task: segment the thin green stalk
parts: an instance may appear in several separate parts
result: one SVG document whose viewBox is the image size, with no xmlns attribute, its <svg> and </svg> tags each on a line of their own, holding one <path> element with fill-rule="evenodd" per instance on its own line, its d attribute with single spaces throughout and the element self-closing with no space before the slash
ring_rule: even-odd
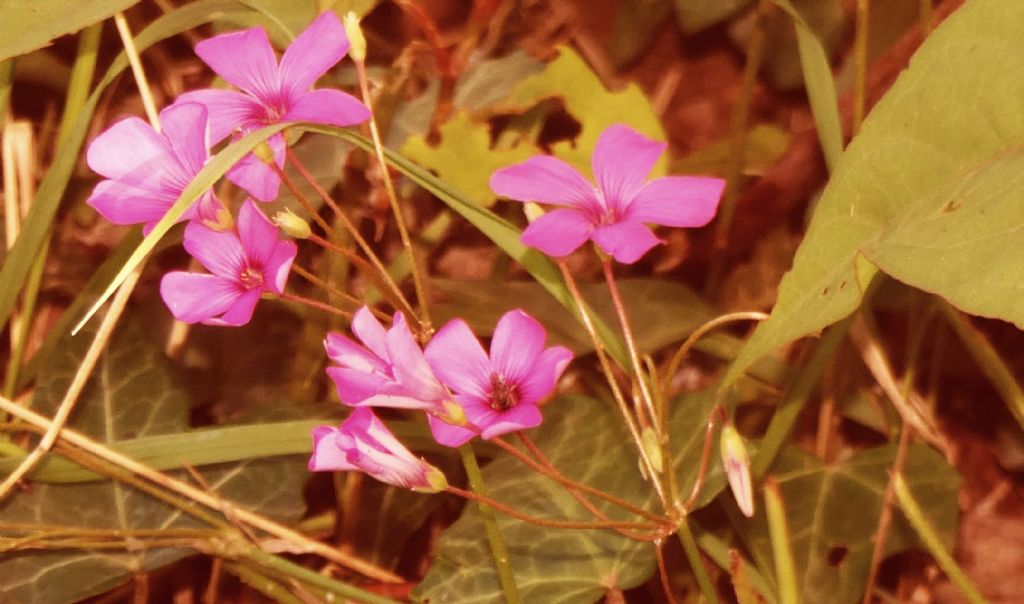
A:
<svg viewBox="0 0 1024 604">
<path fill-rule="evenodd" d="M 520 600 L 513 572 L 511 566 L 509 553 L 503 537 L 498 526 L 494 510 L 483 502 L 478 502 L 478 509 L 483 521 L 495 564 L 504 597 L 508 604 L 518 604 Z M 482 496 L 486 496 L 486 489 L 481 472 L 472 448 L 468 445 L 464 445 L 458 448 L 467 476 L 469 485 L 473 492 Z"/>
<path fill-rule="evenodd" d="M 94 76 L 96 60 L 103 22 L 99 22 L 81 31 L 75 62 L 72 69 L 57 139 L 58 154 L 70 135 L 73 126 L 88 98 L 90 86 Z M 16 338 L 16 345 L 9 359 L 3 390 L 3 395 L 9 399 L 14 397 L 26 345 L 39 292 L 40 284 L 50 245 L 51 235 L 48 233 L 31 268 L 22 298 L 22 318 Z M 4 100 L 0 98 L 0 114 L 4 114 Z M 0 88 L 3 88 L 3 76 L 0 72 Z M 12 64 L 7 60 L 6 65 Z"/>
<path fill-rule="evenodd" d="M 800 601 L 789 531 L 782 497 L 777 483 L 771 479 L 767 479 L 764 486 L 765 506 L 779 593 L 780 604 L 798 604 Z"/>
<path fill-rule="evenodd" d="M 708 575 L 692 532 L 689 525 L 687 516 L 684 515 L 677 526 L 677 535 L 685 553 L 700 590 L 708 604 L 719 604 L 718 594 Z"/>
<path fill-rule="evenodd" d="M 251 568 L 245 564 L 228 562 L 224 565 L 225 569 L 251 588 L 257 590 L 272 601 L 287 604 L 306 604 L 303 600 L 293 595 L 282 585 L 273 579 Z"/>
<path fill-rule="evenodd" d="M 759 445 L 752 464 L 752 473 L 755 480 L 763 476 L 784 444 L 798 417 L 831 357 L 845 337 L 852 322 L 852 316 L 829 327 L 819 341 L 810 358 L 785 393 L 774 414 L 764 437 Z"/>
<path fill-rule="evenodd" d="M 941 539 L 927 519 L 923 511 L 911 493 L 901 473 L 896 473 L 893 478 L 894 487 L 897 498 L 905 516 L 917 533 L 923 543 L 950 580 L 955 584 L 972 604 L 983 604 L 987 602 L 978 589 L 946 550 Z"/>
<path fill-rule="evenodd" d="M 941 298 L 936 298 L 940 310 L 982 372 L 996 389 L 1019 424 L 1024 428 L 1024 391 L 1008 366 L 983 333 L 976 329 L 965 315 Z"/>
<path fill-rule="evenodd" d="M 243 553 L 243 557 L 264 567 L 277 574 L 293 578 L 298 581 L 326 591 L 332 594 L 367 604 L 399 604 L 395 600 L 369 592 L 341 582 L 294 563 L 286 559 L 263 551 L 252 546 Z"/>
</svg>

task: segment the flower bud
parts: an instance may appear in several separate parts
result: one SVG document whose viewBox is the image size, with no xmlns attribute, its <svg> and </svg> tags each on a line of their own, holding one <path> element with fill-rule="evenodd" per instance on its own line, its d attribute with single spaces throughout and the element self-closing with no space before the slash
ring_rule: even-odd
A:
<svg viewBox="0 0 1024 604">
<path fill-rule="evenodd" d="M 745 516 L 750 517 L 754 516 L 754 502 L 750 470 L 750 461 L 748 453 L 742 438 L 729 422 L 723 426 L 720 438 L 720 453 L 731 490 L 739 508 Z"/>
<path fill-rule="evenodd" d="M 528 222 L 532 223 L 534 221 L 543 216 L 545 212 L 541 206 L 534 202 L 527 202 L 524 206 L 524 212 L 527 218 Z"/>
<path fill-rule="evenodd" d="M 349 54 L 356 63 L 364 63 L 366 56 L 366 41 L 359 24 L 359 18 L 354 12 L 350 11 L 343 17 L 343 24 L 345 31 L 350 43 Z"/>
<path fill-rule="evenodd" d="M 659 473 L 663 472 L 664 467 L 661 447 L 658 436 L 654 430 L 649 426 L 643 428 L 641 435 L 641 439 L 644 450 L 655 471 Z"/>
<path fill-rule="evenodd" d="M 252 152 L 254 155 L 264 163 L 269 165 L 276 162 L 273 151 L 270 146 L 266 141 L 263 141 L 254 148 Z"/>
<path fill-rule="evenodd" d="M 312 233 L 309 223 L 287 208 L 285 210 L 277 213 L 273 220 L 274 224 L 291 237 L 298 239 L 307 239 Z"/>
</svg>

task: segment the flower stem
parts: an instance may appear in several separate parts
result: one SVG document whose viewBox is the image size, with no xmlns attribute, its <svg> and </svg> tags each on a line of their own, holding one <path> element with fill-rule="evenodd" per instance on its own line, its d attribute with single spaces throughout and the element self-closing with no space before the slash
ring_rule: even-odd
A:
<svg viewBox="0 0 1024 604">
<path fill-rule="evenodd" d="M 678 604 L 672 592 L 672 587 L 669 578 L 667 566 L 665 560 L 663 549 L 663 544 L 659 541 L 656 545 L 655 549 L 660 580 L 663 591 L 669 604 Z"/>
<path fill-rule="evenodd" d="M 462 492 L 471 499 L 478 497 L 478 509 L 484 524 L 502 591 L 507 604 L 518 604 L 520 600 L 511 565 L 508 549 L 500 530 L 492 506 L 481 500 L 486 489 L 481 472 L 471 445 L 464 445 L 458 448 L 470 487 L 477 494 Z M 449 486 L 449 492 L 454 488 Z"/>
<path fill-rule="evenodd" d="M 395 293 L 402 302 L 401 307 L 412 309 L 411 304 L 407 301 L 381 261 L 351 220 L 306 168 L 290 148 L 286 148 L 287 157 L 310 185 L 333 211 L 338 219 L 353 238 L 382 278 Z"/>
<path fill-rule="evenodd" d="M 866 107 L 866 83 L 868 63 L 868 45 L 870 14 L 870 0 L 856 0 L 856 11 L 854 47 L 854 89 L 853 108 L 851 128 L 851 136 L 854 137 L 858 134 L 864 119 Z"/>
<path fill-rule="evenodd" d="M 383 152 L 383 148 L 370 96 L 367 76 L 364 61 L 356 60 L 355 64 L 363 102 L 370 110 L 369 128 L 377 160 L 381 175 L 403 246 L 410 256 L 411 273 L 421 313 L 421 329 L 426 333 L 432 333 L 432 325 L 429 308 L 429 301 L 426 291 L 424 278 L 421 264 L 413 246 L 388 169 Z"/>
<path fill-rule="evenodd" d="M 972 604 L 984 604 L 986 601 L 977 588 L 952 557 L 946 550 L 939 536 L 929 522 L 921 508 L 910 491 L 901 473 L 896 473 L 893 477 L 894 490 L 904 514 L 936 561 L 949 578 Z"/>
<path fill-rule="evenodd" d="M 413 309 L 396 284 L 390 277 L 386 270 L 382 273 L 374 268 L 365 260 L 357 255 L 353 251 L 337 245 L 312 233 L 307 239 L 312 242 L 328 250 L 339 254 L 353 262 L 356 266 L 360 268 L 394 307 L 412 313 Z"/>
<path fill-rule="evenodd" d="M 684 511 L 689 512 L 699 496 L 705 478 L 707 473 L 713 442 L 713 438 L 718 416 L 722 410 L 720 406 L 716 405 L 709 416 L 706 427 L 705 439 L 698 469 L 691 492 L 687 500 L 683 504 Z"/>
<path fill-rule="evenodd" d="M 683 515 L 678 524 L 676 533 L 698 584 L 700 590 L 708 604 L 719 604 L 718 594 L 708 575 L 692 532 L 689 525 L 687 516 Z"/>
<path fill-rule="evenodd" d="M 334 230 L 312 205 L 312 204 L 301 191 L 295 183 L 282 167 L 278 166 L 275 161 L 270 161 L 265 164 L 274 171 L 296 199 L 297 199 L 312 219 L 323 230 L 326 235 L 332 239 L 336 239 L 336 234 Z"/>
<path fill-rule="evenodd" d="M 651 524 L 626 521 L 601 521 L 597 522 L 564 520 L 554 520 L 533 516 L 520 512 L 512 507 L 497 501 L 487 496 L 457 488 L 449 485 L 445 490 L 454 495 L 485 504 L 515 519 L 531 524 L 547 528 L 564 529 L 597 530 L 608 529 L 606 530 L 626 529 L 648 530 L 652 528 Z"/>
<path fill-rule="evenodd" d="M 279 296 L 281 299 L 297 303 L 348 319 L 353 317 L 352 313 L 334 307 L 328 304 L 315 300 L 287 292 L 282 292 Z"/>
<path fill-rule="evenodd" d="M 572 296 L 584 327 L 591 339 L 601 367 L 623 419 L 637 448 L 644 467 L 648 474 L 663 505 L 666 510 L 672 509 L 660 482 L 658 473 L 643 443 L 641 434 L 636 421 L 612 371 L 611 365 L 607 354 L 591 320 L 586 304 L 580 292 L 577 284 L 571 272 L 563 260 L 557 262 L 569 290 Z"/>
<path fill-rule="evenodd" d="M 800 600 L 796 577 L 796 573 L 785 511 L 780 490 L 777 483 L 769 477 L 765 482 L 764 487 L 765 505 L 768 522 L 769 533 L 776 570 L 780 604 L 798 604 Z"/>
<path fill-rule="evenodd" d="M 615 278 L 611 259 L 605 258 L 602 263 L 605 278 L 612 300 L 626 343 L 634 375 L 638 384 L 645 404 L 653 426 L 659 438 L 659 442 L 665 443 L 669 435 L 661 431 L 661 423 L 657 415 L 654 403 L 643 368 L 640 362 L 633 332 L 623 300 Z"/>
<path fill-rule="evenodd" d="M 348 302 L 358 307 L 363 304 L 362 300 L 334 286 L 318 277 L 310 271 L 296 264 L 292 264 L 292 270 L 301 277 L 311 284 L 322 289 L 330 294 L 336 295 Z M 374 315 L 383 320 L 391 320 L 387 314 L 375 309 L 370 309 Z"/>
</svg>

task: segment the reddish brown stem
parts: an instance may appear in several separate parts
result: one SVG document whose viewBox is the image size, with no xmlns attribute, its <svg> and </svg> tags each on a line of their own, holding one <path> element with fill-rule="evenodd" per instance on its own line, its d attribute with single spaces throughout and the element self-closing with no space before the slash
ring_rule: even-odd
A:
<svg viewBox="0 0 1024 604">
<path fill-rule="evenodd" d="M 664 593 L 669 604 L 678 604 L 673 594 L 670 582 L 663 550 L 663 543 L 657 542 L 655 548 L 660 580 Z"/>
<path fill-rule="evenodd" d="M 329 305 L 312 299 L 285 292 L 280 294 L 281 299 L 298 303 L 349 319 L 353 317 L 352 313 L 341 310 Z"/>
</svg>

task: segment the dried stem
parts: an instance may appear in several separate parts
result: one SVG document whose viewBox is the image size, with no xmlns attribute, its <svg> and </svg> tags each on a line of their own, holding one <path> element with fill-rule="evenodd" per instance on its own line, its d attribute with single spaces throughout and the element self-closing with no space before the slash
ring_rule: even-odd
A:
<svg viewBox="0 0 1024 604">
<path fill-rule="evenodd" d="M 114 15 L 114 21 L 123 45 L 149 121 L 152 127 L 159 132 L 161 128 L 155 102 L 131 32 L 123 13 L 119 12 Z"/>
<path fill-rule="evenodd" d="M 895 497 L 895 477 L 901 473 L 905 464 L 910 441 L 914 429 L 905 423 L 901 431 L 890 479 L 883 497 L 881 511 L 878 526 L 873 539 L 874 545 L 869 566 L 869 572 L 863 597 L 862 604 L 870 604 L 879 567 L 884 556 L 889 530 L 893 516 L 893 505 Z"/>
</svg>

